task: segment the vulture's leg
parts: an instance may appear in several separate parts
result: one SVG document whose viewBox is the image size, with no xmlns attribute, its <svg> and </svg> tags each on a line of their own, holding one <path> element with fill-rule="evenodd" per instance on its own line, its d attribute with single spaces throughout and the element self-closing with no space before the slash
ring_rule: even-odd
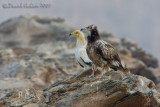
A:
<svg viewBox="0 0 160 107">
<path fill-rule="evenodd" d="M 96 70 L 96 67 L 93 63 L 92 68 L 92 74 L 88 77 L 94 77 L 94 74 Z"/>
<path fill-rule="evenodd" d="M 101 78 L 105 73 L 106 70 L 106 73 L 109 69 L 109 66 L 107 64 L 106 66 L 102 68 L 101 74 Z"/>
</svg>

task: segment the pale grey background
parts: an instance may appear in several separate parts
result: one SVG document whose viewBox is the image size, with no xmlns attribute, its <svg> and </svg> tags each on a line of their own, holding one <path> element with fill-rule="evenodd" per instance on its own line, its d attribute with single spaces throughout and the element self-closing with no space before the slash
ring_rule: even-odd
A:
<svg viewBox="0 0 160 107">
<path fill-rule="evenodd" d="M 148 52 L 153 54 L 160 58 L 160 5 L 160 0 L 26 0 L 1 0 L 0 3 L 0 23 L 12 17 L 24 14 L 38 14 L 43 16 L 54 17 L 60 17 L 65 18 L 67 22 L 73 26 L 75 26 L 78 28 L 85 26 L 89 24 L 96 24 L 102 30 L 112 33 L 116 36 L 121 38 L 124 37 L 131 39 L 135 41 Z M 15 4 L 24 3 L 31 3 L 35 4 L 44 3 L 48 3 L 52 5 L 51 8 L 43 9 L 44 8 L 32 9 L 3 9 L 2 6 L 5 3 L 11 3 L 17 5 Z"/>
</svg>

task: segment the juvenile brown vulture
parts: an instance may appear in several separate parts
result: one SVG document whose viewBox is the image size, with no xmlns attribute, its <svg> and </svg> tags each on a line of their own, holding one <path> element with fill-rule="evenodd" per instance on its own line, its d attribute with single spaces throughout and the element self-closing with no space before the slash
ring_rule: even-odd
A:
<svg viewBox="0 0 160 107">
<path fill-rule="evenodd" d="M 93 25 L 91 25 L 81 29 L 81 31 L 86 30 L 90 31 L 90 35 L 88 35 L 87 40 L 88 40 L 87 47 L 86 46 L 87 53 L 90 59 L 92 60 L 93 64 L 93 71 L 92 76 L 94 76 L 94 72 L 96 71 L 97 67 L 103 68 L 102 69 L 102 76 L 105 69 L 107 72 L 109 68 L 111 68 L 116 71 L 119 70 L 123 72 L 125 74 L 127 74 L 129 71 L 125 65 L 123 65 L 117 52 L 111 44 L 107 43 L 107 42 L 102 40 L 100 36 L 98 31 L 97 26 Z"/>
</svg>

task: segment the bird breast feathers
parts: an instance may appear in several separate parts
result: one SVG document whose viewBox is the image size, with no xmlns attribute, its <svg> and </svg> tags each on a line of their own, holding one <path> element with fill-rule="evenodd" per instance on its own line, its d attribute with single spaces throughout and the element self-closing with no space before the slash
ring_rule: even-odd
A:
<svg viewBox="0 0 160 107">
<path fill-rule="evenodd" d="M 80 59 L 80 57 L 86 62 L 92 62 L 89 58 L 87 54 L 86 49 L 85 47 L 80 47 L 82 48 L 77 48 L 75 51 L 75 53 L 76 59 Z"/>
</svg>

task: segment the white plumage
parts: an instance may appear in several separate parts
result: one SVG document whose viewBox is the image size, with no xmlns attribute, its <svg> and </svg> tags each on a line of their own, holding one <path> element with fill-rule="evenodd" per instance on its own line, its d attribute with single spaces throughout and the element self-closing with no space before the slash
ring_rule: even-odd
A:
<svg viewBox="0 0 160 107">
<path fill-rule="evenodd" d="M 84 70 L 90 69 L 92 66 L 92 61 L 90 60 L 86 51 L 86 47 L 87 43 L 85 39 L 85 37 L 83 33 L 84 32 L 82 32 L 78 30 L 77 30 L 73 32 L 69 35 L 73 35 L 76 36 L 77 40 L 77 42 L 75 50 L 75 57 L 77 61 L 80 65 L 80 66 L 84 68 Z"/>
<path fill-rule="evenodd" d="M 86 50 L 86 45 L 82 46 L 76 47 L 75 52 L 75 56 L 77 61 L 81 66 L 82 68 L 83 66 L 84 70 L 90 69 L 92 66 L 92 62 L 88 57 Z"/>
</svg>

